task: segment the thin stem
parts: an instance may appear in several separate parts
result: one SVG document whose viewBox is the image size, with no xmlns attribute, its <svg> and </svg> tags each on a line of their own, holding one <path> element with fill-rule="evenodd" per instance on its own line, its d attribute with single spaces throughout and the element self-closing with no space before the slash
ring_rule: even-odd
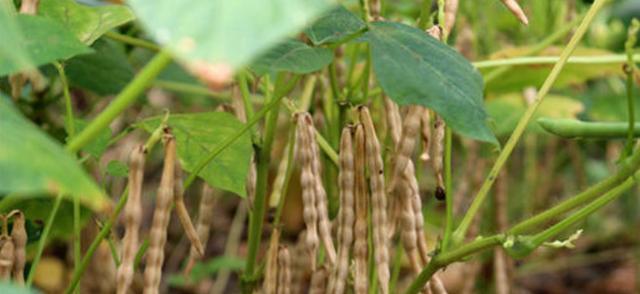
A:
<svg viewBox="0 0 640 294">
<path fill-rule="evenodd" d="M 72 99 L 70 94 L 68 80 L 63 65 L 58 62 L 52 63 L 58 72 L 63 89 L 63 95 L 65 100 L 66 116 L 65 120 L 67 128 L 68 137 L 74 137 L 76 133 L 75 126 L 75 121 L 73 111 Z M 73 197 L 73 248 L 74 266 L 78 267 L 81 257 L 81 239 L 80 216 L 80 201 L 79 197 Z"/>
<path fill-rule="evenodd" d="M 453 198 L 452 175 L 452 130 L 448 127 L 446 127 L 445 132 L 444 174 L 445 188 L 445 202 L 446 207 L 445 216 L 445 229 L 443 237 L 442 246 L 441 250 L 446 251 L 450 243 L 451 236 L 454 230 L 453 223 Z"/>
<path fill-rule="evenodd" d="M 35 256 L 32 262 L 31 267 L 29 271 L 28 276 L 26 283 L 27 287 L 31 288 L 35 274 L 38 264 L 41 258 L 52 227 L 63 197 L 62 194 L 58 194 L 51 210 L 39 241 Z"/>
<path fill-rule="evenodd" d="M 157 80 L 153 82 L 153 86 L 167 90 L 189 94 L 207 96 L 212 98 L 227 101 L 232 99 L 229 95 L 222 95 L 224 94 L 214 92 L 207 88 L 199 85 L 181 82 L 164 80 Z"/>
<path fill-rule="evenodd" d="M 418 29 L 425 30 L 429 24 L 431 8 L 433 0 L 423 0 L 417 25 Z"/>
<path fill-rule="evenodd" d="M 569 57 L 573 52 L 585 33 L 595 16 L 601 9 L 608 0 L 596 0 L 589 10 L 567 46 L 563 51 L 559 61 L 554 66 L 538 93 L 534 103 L 529 107 L 518 123 L 513 133 L 510 137 L 501 153 L 499 155 L 487 178 L 486 178 L 459 226 L 453 234 L 453 242 L 458 243 L 463 240 L 472 221 L 486 198 L 490 189 L 502 167 L 512 152 L 534 114 L 537 109 L 557 79 L 561 71 L 564 67 Z"/>
<path fill-rule="evenodd" d="M 624 181 L 636 171 L 640 166 L 640 150 L 634 153 L 627 163 L 623 164 L 621 168 L 617 173 L 598 183 L 577 195 L 565 200 L 551 208 L 544 211 L 517 224 L 510 229 L 507 233 L 514 235 L 524 233 L 531 230 L 541 224 L 554 218 L 585 203 L 589 203 L 599 196 L 617 186 Z"/>
<path fill-rule="evenodd" d="M 281 99 L 290 91 L 300 78 L 298 75 L 292 79 L 287 86 L 284 82 L 284 75 L 280 74 L 276 83 L 274 94 L 268 105 L 275 105 L 266 118 L 263 143 L 256 155 L 257 174 L 256 187 L 256 193 L 254 201 L 254 209 L 250 215 L 249 226 L 248 247 L 247 261 L 243 278 L 243 293 L 250 293 L 253 289 L 255 277 L 255 267 L 257 260 L 257 255 L 262 235 L 262 229 L 266 205 L 266 195 L 269 166 L 271 155 L 271 148 L 274 140 L 280 103 Z M 254 119 L 260 115 L 257 113 Z"/>
<path fill-rule="evenodd" d="M 474 67 L 479 69 L 497 67 L 520 65 L 533 65 L 556 64 L 562 60 L 562 56 L 536 56 L 534 57 L 521 57 L 502 59 L 489 60 L 473 62 Z M 589 65 L 602 64 L 622 64 L 628 61 L 625 54 L 607 54 L 609 55 L 587 56 L 574 56 L 569 58 L 566 62 L 568 64 Z M 636 62 L 640 61 L 640 54 L 634 54 L 632 58 Z"/>
<path fill-rule="evenodd" d="M 109 31 L 104 34 L 105 37 L 127 44 L 137 47 L 148 49 L 152 51 L 157 52 L 161 50 L 161 47 L 149 41 L 114 32 L 113 31 Z"/>
<path fill-rule="evenodd" d="M 66 146 L 66 150 L 72 153 L 76 152 L 89 143 L 103 130 L 108 127 L 111 122 L 133 103 L 134 103 L 141 93 L 151 84 L 153 80 L 171 61 L 171 55 L 166 51 L 161 51 L 149 62 L 115 99 L 111 102 L 107 108 L 103 111 L 84 129 L 77 135 L 71 138 Z"/>
<path fill-rule="evenodd" d="M 87 250 L 87 251 L 80 264 L 74 271 L 71 281 L 68 287 L 65 291 L 65 294 L 70 294 L 74 292 L 78 285 L 83 274 L 90 262 L 95 252 L 101 243 L 107 235 L 111 233 L 111 227 L 115 224 L 120 213 L 124 207 L 126 203 L 128 196 L 128 186 L 123 192 L 116 206 L 114 211 L 102 228 Z"/>
<path fill-rule="evenodd" d="M 627 62 L 625 68 L 625 72 L 627 76 L 626 84 L 628 109 L 628 131 L 624 151 L 622 154 L 622 159 L 630 155 L 633 149 L 635 118 L 635 98 L 633 94 L 634 83 L 635 63 L 633 59 L 633 50 L 637 41 L 637 35 L 640 30 L 640 22 L 634 18 L 628 32 L 628 39 L 625 44 L 625 48 L 627 57 Z"/>
</svg>

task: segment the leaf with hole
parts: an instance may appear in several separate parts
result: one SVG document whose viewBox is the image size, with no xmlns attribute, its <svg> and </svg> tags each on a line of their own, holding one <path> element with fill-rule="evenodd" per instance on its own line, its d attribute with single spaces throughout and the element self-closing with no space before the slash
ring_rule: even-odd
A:
<svg viewBox="0 0 640 294">
<path fill-rule="evenodd" d="M 471 138 L 496 144 L 498 142 L 487 125 L 487 116 L 483 104 L 483 84 L 481 76 L 463 56 L 421 30 L 400 23 L 386 22 L 373 22 L 363 39 L 370 43 L 373 67 L 377 78 L 383 90 L 397 103 L 401 105 L 415 104 L 427 107 L 438 113 L 454 131 Z"/>
<path fill-rule="evenodd" d="M 144 0 L 133 0 L 128 2 L 150 34 L 160 43 L 166 45 L 183 59 L 225 66 L 233 70 L 248 64 L 254 58 L 287 37 L 299 32 L 329 8 L 334 1 L 330 0 L 244 0 L 225 1 L 221 0 L 191 0 L 178 2 L 171 0 L 148 1 Z"/>
<path fill-rule="evenodd" d="M 168 124 L 176 138 L 176 145 L 179 158 L 183 168 L 188 172 L 192 172 L 194 167 L 202 160 L 219 144 L 227 138 L 235 134 L 244 125 L 231 114 L 222 112 L 207 112 L 203 113 L 169 115 Z M 199 176 L 212 186 L 235 193 L 241 196 L 245 196 L 245 180 L 248 170 L 251 155 L 253 151 L 249 133 L 246 133 L 222 152 L 200 172 Z M 142 121 L 139 126 L 150 133 L 157 128 L 163 117 L 159 116 Z"/>
<path fill-rule="evenodd" d="M 2 144 L 0 144 L 0 193 L 10 194 L 14 197 L 36 197 L 55 196 L 60 192 L 66 197 L 75 197 L 80 199 L 81 203 L 97 211 L 102 211 L 110 205 L 110 201 L 104 193 L 83 170 L 74 158 L 61 147 L 59 143 L 52 139 L 27 120 L 12 106 L 7 98 L 0 96 L 0 134 L 2 134 Z"/>
<path fill-rule="evenodd" d="M 121 5 L 88 6 L 79 3 L 73 0 L 58 0 L 50 1 L 40 1 L 38 10 L 38 14 L 54 20 L 64 25 L 76 35 L 78 39 L 86 44 L 90 45 L 105 33 L 112 29 L 135 19 L 133 12 L 127 6 Z"/>
</svg>

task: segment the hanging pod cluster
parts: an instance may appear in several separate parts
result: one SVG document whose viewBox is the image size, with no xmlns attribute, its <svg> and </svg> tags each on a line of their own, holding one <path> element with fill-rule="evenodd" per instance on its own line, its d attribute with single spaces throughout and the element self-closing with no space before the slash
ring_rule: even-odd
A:
<svg viewBox="0 0 640 294">
<path fill-rule="evenodd" d="M 208 213 L 215 202 L 211 191 L 205 188 L 201 202 L 200 216 L 197 229 L 193 226 L 184 202 L 184 190 L 182 184 L 182 170 L 177 159 L 176 148 L 176 141 L 169 128 L 163 129 L 164 160 L 162 174 L 157 194 L 151 227 L 149 231 L 149 245 L 146 255 L 146 263 L 144 273 L 144 293 L 158 293 L 162 274 L 162 268 L 164 261 L 164 249 L 172 206 L 175 206 L 176 213 L 192 246 L 189 259 L 192 260 L 203 256 L 204 252 L 202 240 L 207 240 L 211 215 Z M 140 247 L 140 231 L 142 216 L 142 188 L 144 180 L 144 170 L 146 151 L 145 146 L 139 145 L 132 151 L 129 161 L 129 193 L 123 216 L 125 231 L 122 243 L 121 263 L 118 268 L 117 277 L 117 293 L 124 294 L 129 292 L 134 276 L 134 263 L 136 254 Z"/>
</svg>

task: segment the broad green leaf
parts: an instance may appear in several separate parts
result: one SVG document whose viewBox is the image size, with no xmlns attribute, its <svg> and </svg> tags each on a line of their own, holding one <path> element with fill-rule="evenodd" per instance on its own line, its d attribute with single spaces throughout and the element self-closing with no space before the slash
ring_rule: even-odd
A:
<svg viewBox="0 0 640 294">
<path fill-rule="evenodd" d="M 487 125 L 487 116 L 483 107 L 483 87 L 482 78 L 467 60 L 458 53 L 421 30 L 400 23 L 384 22 L 376 22 L 371 24 L 369 31 L 364 35 L 364 39 L 369 41 L 371 48 L 373 65 L 376 77 L 384 91 L 399 105 L 418 104 L 432 109 L 444 118 L 448 126 L 460 134 L 483 141 L 498 144 Z"/>
<path fill-rule="evenodd" d="M 342 5 L 340 5 L 322 16 L 308 28 L 304 32 L 315 45 L 338 42 L 362 30 L 366 27 L 364 21 L 352 13 Z"/>
<path fill-rule="evenodd" d="M 92 54 L 83 55 L 72 58 L 65 65 L 65 70 L 71 85 L 92 91 L 100 95 L 111 95 L 119 93 L 134 77 L 134 71 L 128 60 L 124 51 L 115 44 L 104 40 L 99 40 L 94 43 L 93 47 L 96 52 Z"/>
<path fill-rule="evenodd" d="M 185 279 L 184 275 L 174 275 L 170 276 L 169 281 L 170 285 L 178 286 L 186 284 L 187 282 L 192 283 L 196 283 L 206 278 L 216 274 L 219 271 L 224 269 L 232 271 L 243 271 L 245 264 L 245 260 L 241 258 L 233 256 L 219 256 L 203 262 L 197 262 L 194 266 L 189 276 L 189 280 Z"/>
<path fill-rule="evenodd" d="M 495 98 L 489 99 L 486 104 L 487 111 L 492 120 L 491 124 L 494 128 L 493 131 L 498 136 L 505 136 L 511 134 L 528 107 L 522 95 L 517 93 L 510 93 Z M 564 118 L 576 118 L 578 114 L 584 111 L 584 106 L 580 101 L 567 97 L 556 95 L 547 95 L 534 115 L 534 120 L 539 117 Z M 538 132 L 544 131 L 535 123 L 528 124 L 528 130 Z"/>
<path fill-rule="evenodd" d="M 549 74 L 554 64 L 538 64 L 536 65 L 519 65 L 515 66 L 507 73 L 502 75 L 486 84 L 486 90 L 490 93 L 504 93 L 518 91 L 522 91 L 524 88 L 532 86 L 537 87 L 541 86 Z M 623 75 L 622 68 L 619 64 L 566 64 L 554 84 L 554 88 L 561 88 L 573 85 L 581 84 L 588 80 L 609 76 L 619 75 Z M 504 59 L 516 56 L 521 56 L 523 52 L 527 51 L 528 47 L 517 47 L 503 50 L 493 54 L 490 59 Z M 572 56 L 579 57 L 586 57 L 612 54 L 613 53 L 605 50 L 579 47 L 574 52 Z M 550 47 L 537 56 L 559 56 L 563 48 L 554 47 Z M 488 68 L 480 70 L 484 74 L 490 72 L 494 68 Z"/>
<path fill-rule="evenodd" d="M 91 141 L 86 146 L 82 148 L 82 151 L 87 153 L 94 157 L 94 158 L 99 159 L 106 150 L 109 142 L 112 136 L 112 132 L 110 128 L 106 128 L 99 132 L 96 138 Z M 81 131 L 89 124 L 85 121 L 77 118 L 74 120 L 76 133 Z"/>
<path fill-rule="evenodd" d="M 27 69 L 32 66 L 40 66 L 61 59 L 66 59 L 76 55 L 90 53 L 92 50 L 77 40 L 75 36 L 61 25 L 54 21 L 40 16 L 18 15 L 11 16 L 10 12 L 7 12 L 4 5 L 0 5 L 0 28 L 0 34 L 0 76 L 10 74 Z"/>
<path fill-rule="evenodd" d="M 0 133 L 2 137 L 0 144 L 0 193 L 5 194 L 11 193 L 15 197 L 40 196 L 56 196 L 59 192 L 66 197 L 77 197 L 85 205 L 95 210 L 102 210 L 108 207 L 110 202 L 104 193 L 82 169 L 74 158 L 61 147 L 59 143 L 43 133 L 37 127 L 27 120 L 12 106 L 7 98 L 0 96 Z"/>
<path fill-rule="evenodd" d="M 123 5 L 88 6 L 80 4 L 73 0 L 49 0 L 40 2 L 38 14 L 55 20 L 63 24 L 76 35 L 79 40 L 86 44 L 90 45 L 101 36 L 108 31 L 112 29 L 135 19 L 133 12 L 127 7 Z"/>
<path fill-rule="evenodd" d="M 112 176 L 119 177 L 127 177 L 128 175 L 129 170 L 127 165 L 120 161 L 116 160 L 111 160 L 107 165 L 106 169 L 106 173 Z"/>
<path fill-rule="evenodd" d="M 219 144 L 228 137 L 233 135 L 244 125 L 231 114 L 220 112 L 207 112 L 205 113 L 181 114 L 169 116 L 168 124 L 176 138 L 178 156 L 183 167 L 187 172 L 192 172 L 194 167 L 202 160 Z M 249 133 L 246 133 L 229 146 L 201 171 L 199 176 L 206 181 L 209 185 L 235 193 L 241 196 L 245 196 L 245 180 L 248 170 L 251 155 L 253 151 Z M 143 121 L 138 125 L 150 133 L 157 128 L 163 117 L 158 116 Z"/>
<path fill-rule="evenodd" d="M 320 70 L 327 65 L 333 60 L 333 54 L 331 50 L 326 48 L 322 48 L 312 47 L 302 42 L 295 40 L 288 40 L 283 43 L 279 44 L 258 58 L 251 67 L 261 74 L 272 71 L 275 72 L 286 71 L 300 74 L 304 74 Z"/>
<path fill-rule="evenodd" d="M 189 0 L 185 1 L 161 0 L 152 1 L 142 0 L 130 0 L 129 3 L 148 31 L 159 43 L 169 46 L 176 54 L 184 59 L 229 67 L 233 69 L 246 65 L 255 57 L 289 36 L 300 31 L 330 7 L 334 0 L 238 0 L 231 1 L 221 0 Z"/>
</svg>

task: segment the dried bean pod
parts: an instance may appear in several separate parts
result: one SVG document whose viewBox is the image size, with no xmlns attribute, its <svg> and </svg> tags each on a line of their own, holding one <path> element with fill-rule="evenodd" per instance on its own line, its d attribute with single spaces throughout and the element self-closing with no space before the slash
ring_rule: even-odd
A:
<svg viewBox="0 0 640 294">
<path fill-rule="evenodd" d="M 328 270 L 325 266 L 319 268 L 313 272 L 311 280 L 311 284 L 309 293 L 312 294 L 325 294 L 326 292 L 326 283 Z"/>
<path fill-rule="evenodd" d="M 1 247 L 0 248 L 0 280 L 6 281 L 10 280 L 15 258 L 15 246 L 13 241 L 11 237 L 7 235 L 2 235 L 0 238 Z"/>
<path fill-rule="evenodd" d="M 446 127 L 445 122 L 439 117 L 437 117 L 434 126 L 434 136 L 433 157 L 432 164 L 436 178 L 436 183 L 435 195 L 436 199 L 441 200 L 445 200 L 446 194 L 443 177 L 443 161 L 445 129 Z"/>
<path fill-rule="evenodd" d="M 24 285 L 24 269 L 26 261 L 26 246 L 28 238 L 25 225 L 25 217 L 23 213 L 18 210 L 14 210 L 8 215 L 14 219 L 13 225 L 11 233 L 11 237 L 15 246 L 15 257 L 13 269 L 13 278 L 15 282 L 20 285 Z"/>
<path fill-rule="evenodd" d="M 319 242 L 317 223 L 316 196 L 315 182 L 312 163 L 313 151 L 304 120 L 309 114 L 298 114 L 296 118 L 296 143 L 295 150 L 296 156 L 300 162 L 301 166 L 301 173 L 300 180 L 302 189 L 303 211 L 303 217 L 306 227 L 305 242 L 312 260 L 312 269 L 315 268 L 315 258 Z"/>
<path fill-rule="evenodd" d="M 360 119 L 364 127 L 365 133 L 367 165 L 370 175 L 370 182 L 371 196 L 374 251 L 379 288 L 381 293 L 388 293 L 388 288 L 390 276 L 389 267 L 389 238 L 387 218 L 387 197 L 385 189 L 384 176 L 384 169 L 380 146 L 369 111 L 365 106 L 359 108 L 360 114 Z"/>
<path fill-rule="evenodd" d="M 214 208 L 218 198 L 214 193 L 213 189 L 205 183 L 203 186 L 198 213 L 198 217 L 196 226 L 196 230 L 199 239 L 205 247 L 208 242 L 210 233 L 210 228 L 213 218 Z M 192 247 L 189 254 L 188 260 L 185 267 L 184 274 L 189 274 L 194 265 L 198 255 L 194 248 Z"/>
<path fill-rule="evenodd" d="M 423 144 L 422 154 L 420 156 L 421 161 L 428 161 L 430 158 L 429 152 L 430 150 L 431 128 L 430 117 L 430 112 L 427 108 L 423 108 L 423 113 L 421 116 L 421 136 Z"/>
<path fill-rule="evenodd" d="M 329 279 L 329 293 L 343 294 L 345 290 L 349 266 L 349 254 L 353 240 L 354 210 L 354 162 L 352 132 L 351 127 L 347 127 L 342 130 L 339 154 L 339 179 L 338 183 L 340 192 L 340 205 L 338 217 L 338 238 L 337 242 L 338 246 L 337 260 L 332 273 Z"/>
<path fill-rule="evenodd" d="M 121 263 L 117 270 L 117 293 L 122 294 L 127 293 L 133 279 L 134 271 L 134 261 L 139 245 L 139 233 L 142 217 L 142 208 L 141 199 L 143 180 L 144 182 L 145 149 L 143 144 L 135 147 L 130 156 L 129 171 L 129 194 L 123 214 L 125 226 L 125 233 L 122 242 L 122 252 Z"/>
<path fill-rule="evenodd" d="M 354 175 L 355 181 L 355 214 L 353 255 L 354 263 L 354 292 L 357 294 L 363 294 L 368 292 L 367 265 L 367 213 L 368 209 L 367 196 L 367 192 L 364 167 L 366 163 L 365 154 L 365 139 L 364 128 L 361 123 L 356 126 L 355 135 Z"/>
<path fill-rule="evenodd" d="M 266 255 L 266 261 L 264 277 L 262 289 L 263 293 L 268 294 L 275 294 L 277 290 L 278 280 L 278 250 L 280 234 L 278 229 L 274 229 L 269 244 Z"/>
<path fill-rule="evenodd" d="M 278 265 L 278 277 L 277 294 L 291 294 L 291 267 L 290 254 L 288 248 L 285 246 L 280 246 L 278 253 L 277 261 Z"/>
<path fill-rule="evenodd" d="M 522 24 L 528 25 L 528 19 L 526 15 L 522 9 L 519 5 L 515 0 L 501 0 L 502 3 L 519 19 Z"/>
<path fill-rule="evenodd" d="M 163 170 L 160 185 L 156 199 L 156 204 L 149 236 L 150 243 L 146 257 L 146 266 L 144 274 L 144 294 L 158 294 L 162 273 L 162 268 L 164 260 L 164 246 L 166 242 L 168 224 L 170 219 L 170 215 L 171 205 L 173 201 L 175 188 L 175 153 L 175 141 L 173 135 L 166 133 L 163 138 L 165 151 Z"/>
<path fill-rule="evenodd" d="M 197 232 L 192 222 L 187 208 L 184 202 L 184 190 L 182 182 L 182 170 L 178 160 L 176 160 L 176 165 L 175 172 L 176 170 L 175 182 L 174 201 L 176 212 L 182 226 L 185 231 L 186 235 L 192 244 L 191 248 L 194 249 L 199 258 L 204 255 L 204 249 Z"/>
<path fill-rule="evenodd" d="M 389 188 L 393 191 L 398 183 L 401 179 L 408 163 L 414 151 L 416 140 L 420 127 L 420 118 L 423 112 L 423 108 L 419 106 L 414 105 L 408 106 L 408 110 L 403 123 L 403 128 L 401 138 L 398 145 L 396 146 L 394 160 L 394 167 L 390 186 Z"/>
</svg>

